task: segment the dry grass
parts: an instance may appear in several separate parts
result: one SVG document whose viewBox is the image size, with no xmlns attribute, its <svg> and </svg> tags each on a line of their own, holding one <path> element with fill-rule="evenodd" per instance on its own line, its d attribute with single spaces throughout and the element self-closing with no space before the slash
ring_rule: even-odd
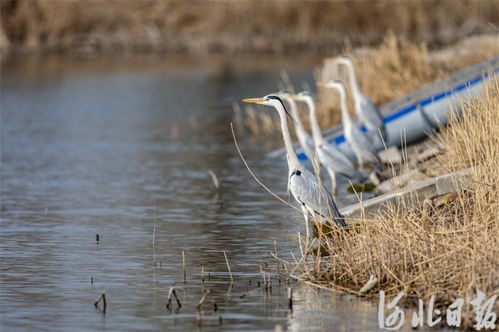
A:
<svg viewBox="0 0 499 332">
<path fill-rule="evenodd" d="M 483 38 L 473 38 L 465 42 L 461 42 L 439 51 L 430 52 L 425 43 L 417 44 L 404 39 L 398 38 L 390 32 L 379 47 L 373 53 L 355 57 L 356 70 L 360 79 L 361 90 L 368 95 L 378 104 L 383 104 L 405 95 L 429 84 L 442 79 L 473 65 L 489 59 L 499 54 L 499 35 L 483 36 Z M 355 56 L 354 52 L 348 51 L 350 55 Z M 460 51 L 463 47 L 467 52 Z"/>
<path fill-rule="evenodd" d="M 425 1 L 307 1 L 285 0 L 281 1 L 219 0 L 206 1 L 158 0 L 116 0 L 112 1 L 86 0 L 2 0 L 1 5 L 1 20 L 2 30 L 12 46 L 33 51 L 68 53 L 88 51 L 94 53 L 111 52 L 120 54 L 124 52 L 177 52 L 199 54 L 228 53 L 243 53 L 288 54 L 305 53 L 327 55 L 341 48 L 346 39 L 354 45 L 377 45 L 389 30 L 397 31 L 400 35 L 415 41 L 425 41 L 433 45 L 449 44 L 467 36 L 494 31 L 488 23 L 498 24 L 499 18 L 499 8 L 493 0 Z"/>
<path fill-rule="evenodd" d="M 472 167 L 472 186 L 467 190 L 458 193 L 453 200 L 439 207 L 430 204 L 423 208 L 405 210 L 393 205 L 386 214 L 378 216 L 374 219 L 363 219 L 356 231 L 333 230 L 327 235 L 320 233 L 318 240 L 323 248 L 321 257 L 317 255 L 308 255 L 298 264 L 291 264 L 302 272 L 297 278 L 327 287 L 360 295 L 359 290 L 373 274 L 379 280 L 370 295 L 377 295 L 380 289 L 394 296 L 402 291 L 411 296 L 415 296 L 428 302 L 430 296 L 435 295 L 437 306 L 446 306 L 456 299 L 464 298 L 466 304 L 475 297 L 477 289 L 486 292 L 487 298 L 499 292 L 499 195 L 499 104 L 499 82 L 497 78 L 489 87 L 484 97 L 474 98 L 465 104 L 462 119 L 452 119 L 450 127 L 437 138 L 446 148 L 446 154 L 441 159 L 447 169 L 454 171 L 467 167 Z M 471 308 L 466 305 L 463 309 L 465 318 L 464 325 L 469 327 L 473 324 Z"/>
<path fill-rule="evenodd" d="M 356 52 L 347 47 L 344 53 L 352 56 L 362 91 L 369 96 L 379 105 L 396 99 L 434 82 L 445 78 L 466 68 L 491 58 L 499 53 L 499 35 L 489 35 L 469 39 L 438 51 L 430 52 L 425 44 L 415 43 L 388 33 L 383 41 L 376 49 L 362 52 Z M 320 124 L 323 130 L 341 122 L 341 113 L 339 109 L 339 97 L 326 88 L 320 88 L 318 95 L 319 103 L 317 111 Z M 277 121 L 273 126 L 268 124 L 265 132 L 254 131 L 258 126 L 258 121 L 267 122 L 268 115 L 261 112 L 256 116 L 248 117 L 246 123 L 249 133 L 273 135 L 281 131 Z M 308 127 L 308 118 L 306 112 L 302 112 L 304 125 Z M 340 70 L 340 77 L 348 83 L 346 72 Z M 325 59 L 325 68 L 327 63 L 331 59 Z M 353 116 L 353 103 L 350 108 Z M 255 124 L 250 123 L 255 120 Z"/>
</svg>

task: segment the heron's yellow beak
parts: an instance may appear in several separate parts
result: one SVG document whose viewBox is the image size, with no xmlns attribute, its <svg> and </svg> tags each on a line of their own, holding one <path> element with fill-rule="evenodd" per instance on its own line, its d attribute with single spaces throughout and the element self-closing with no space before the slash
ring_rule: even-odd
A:
<svg viewBox="0 0 499 332">
<path fill-rule="evenodd" d="M 241 100 L 244 102 L 251 103 L 261 103 L 267 100 L 264 98 L 249 98 Z"/>
</svg>

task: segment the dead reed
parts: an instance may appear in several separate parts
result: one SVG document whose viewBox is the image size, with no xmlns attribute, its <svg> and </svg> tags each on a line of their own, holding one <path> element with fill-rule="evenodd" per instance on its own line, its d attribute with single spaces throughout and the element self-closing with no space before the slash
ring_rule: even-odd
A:
<svg viewBox="0 0 499 332">
<path fill-rule="evenodd" d="M 295 278 L 329 289 L 352 293 L 361 296 L 376 296 L 381 289 L 391 297 L 402 291 L 409 296 L 423 299 L 427 304 L 430 297 L 435 296 L 435 306 L 447 306 L 458 298 L 463 298 L 466 304 L 463 308 L 463 326 L 471 327 L 474 316 L 469 303 L 480 290 L 489 297 L 499 293 L 499 195 L 499 107 L 499 81 L 496 77 L 488 87 L 484 96 L 480 98 L 473 98 L 464 104 L 461 117 L 452 119 L 448 128 L 437 138 L 447 150 L 440 160 L 449 171 L 457 171 L 465 167 L 471 167 L 472 185 L 466 190 L 454 193 L 451 198 L 439 203 L 429 201 L 420 208 L 405 209 L 400 206 L 392 206 L 382 214 L 370 219 L 364 217 L 356 229 L 349 232 L 333 229 L 327 234 L 320 234 L 317 240 L 320 254 L 309 252 L 306 258 L 291 264 Z"/>
<path fill-rule="evenodd" d="M 182 305 L 177 295 L 174 287 L 170 287 L 167 298 L 166 308 L 170 310 L 173 309 L 173 305 L 172 303 L 173 297 L 175 298 L 177 305 L 177 310 L 181 308 L 182 306 Z"/>
<path fill-rule="evenodd" d="M 346 39 L 355 45 L 380 43 L 386 31 L 392 30 L 413 40 L 426 40 L 433 44 L 447 44 L 464 37 L 493 30 L 488 24 L 499 21 L 499 9 L 492 0 L 429 1 L 394 1 L 390 0 L 370 1 L 232 1 L 226 0 L 214 1 L 148 0 L 143 1 L 125 0 L 118 1 L 76 0 L 55 1 L 51 0 L 18 0 L 1 2 L 0 46 L 21 48 L 26 51 L 91 54 L 102 53 L 112 53 L 117 54 L 155 52 L 209 54 L 218 53 L 233 54 L 237 53 L 284 54 L 294 53 L 327 54 L 340 48 Z M 259 15 L 247 15 L 256 11 Z"/>
<path fill-rule="evenodd" d="M 225 251 L 223 251 L 224 255 L 228 270 L 231 282 L 231 285 L 234 281 L 232 273 L 228 259 Z"/>
<path fill-rule="evenodd" d="M 99 304 L 100 303 L 102 303 L 102 308 L 101 310 L 104 315 L 106 312 L 107 304 L 106 297 L 104 293 L 102 293 L 97 300 L 97 301 L 94 302 L 94 306 L 98 309 L 100 309 Z"/>
</svg>

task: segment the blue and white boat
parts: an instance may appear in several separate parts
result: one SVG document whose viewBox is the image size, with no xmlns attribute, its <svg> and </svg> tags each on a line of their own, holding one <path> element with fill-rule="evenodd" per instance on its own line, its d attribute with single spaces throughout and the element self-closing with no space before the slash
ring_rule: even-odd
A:
<svg viewBox="0 0 499 332">
<path fill-rule="evenodd" d="M 459 112 L 462 103 L 483 93 L 486 82 L 499 71 L 499 55 L 491 59 L 449 77 L 382 106 L 381 110 L 389 138 L 388 147 L 394 145 L 400 147 L 406 144 L 410 144 L 418 141 L 435 131 L 440 126 L 446 124 L 453 110 Z M 354 158 L 353 152 L 345 140 L 341 123 L 323 132 L 327 141 L 337 144 L 349 157 Z M 267 157 L 274 158 L 284 156 L 284 148 L 269 153 Z M 295 147 L 301 160 L 308 159 L 297 143 Z M 377 149 L 382 150 L 384 147 L 379 138 L 374 143 Z M 361 126 L 362 131 L 366 129 Z"/>
</svg>

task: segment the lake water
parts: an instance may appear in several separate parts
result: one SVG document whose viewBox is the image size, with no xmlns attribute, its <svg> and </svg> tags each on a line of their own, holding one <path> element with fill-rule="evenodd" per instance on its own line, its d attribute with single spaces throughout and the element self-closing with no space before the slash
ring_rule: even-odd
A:
<svg viewBox="0 0 499 332">
<path fill-rule="evenodd" d="M 274 330 L 277 324 L 291 330 L 375 330 L 377 326 L 377 304 L 346 296 L 340 296 L 293 282 L 279 282 L 274 274 L 272 291 L 257 290 L 261 266 L 276 266 L 270 255 L 276 242 L 278 251 L 285 259 L 298 252 L 297 232 L 304 232 L 303 217 L 273 198 L 253 180 L 236 153 L 229 126 L 232 116 L 232 103 L 246 97 L 258 97 L 275 90 L 280 68 L 287 68 L 293 82 L 312 81 L 312 63 L 232 61 L 212 61 L 106 60 L 68 61 L 48 59 L 3 62 L 2 67 L 1 100 L 2 167 L 1 172 L 1 295 L 0 310 L 2 331 L 77 331 L 100 330 L 118 331 L 193 330 Z M 261 159 L 270 146 L 240 137 L 241 146 L 254 172 L 277 194 L 286 197 L 287 168 L 284 160 Z M 174 287 L 182 305 L 178 311 L 165 308 L 169 287 Z M 223 182 L 221 191 L 217 195 L 206 172 L 212 169 Z M 106 294 L 107 306 L 105 314 L 93 306 L 102 292 Z M 287 286 L 294 289 L 293 311 L 287 308 Z M 195 309 L 205 289 L 211 291 L 201 311 Z M 225 250 L 234 278 L 232 287 L 224 255 Z M 184 281 L 182 251 L 185 256 L 186 268 Z M 201 282 L 201 265 L 205 272 L 205 281 Z"/>
</svg>

